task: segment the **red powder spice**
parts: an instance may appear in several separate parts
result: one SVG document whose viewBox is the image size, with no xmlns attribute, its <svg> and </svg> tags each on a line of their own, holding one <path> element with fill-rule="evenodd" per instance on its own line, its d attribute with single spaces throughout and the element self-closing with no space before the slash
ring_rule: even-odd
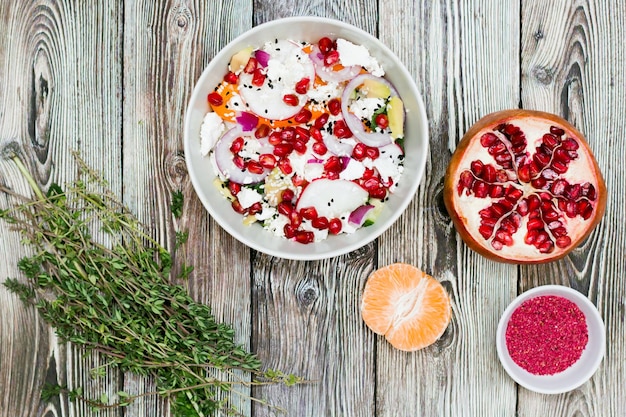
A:
<svg viewBox="0 0 626 417">
<path fill-rule="evenodd" d="M 585 316 L 575 303 L 565 298 L 558 296 L 538 296 L 523 302 L 513 313 L 508 323 L 505 334 L 507 347 L 510 355 L 515 363 L 532 374 L 539 375 L 552 375 L 563 371 L 575 363 L 580 357 L 588 341 L 588 330 Z"/>
</svg>

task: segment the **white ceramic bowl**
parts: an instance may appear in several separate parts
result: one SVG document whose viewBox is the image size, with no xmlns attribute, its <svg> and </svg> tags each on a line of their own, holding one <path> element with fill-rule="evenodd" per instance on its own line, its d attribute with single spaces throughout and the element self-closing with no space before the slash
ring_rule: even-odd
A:
<svg viewBox="0 0 626 417">
<path fill-rule="evenodd" d="M 428 129 L 427 118 L 421 97 L 410 74 L 396 56 L 376 38 L 362 30 L 340 21 L 314 17 L 293 17 L 272 21 L 255 27 L 236 38 L 217 54 L 202 73 L 193 91 L 186 114 L 184 130 L 184 147 L 187 166 L 192 183 L 199 198 L 212 217 L 230 234 L 253 249 L 271 255 L 289 259 L 304 260 L 322 259 L 344 254 L 363 246 L 375 239 L 396 221 L 411 201 L 421 180 L 425 166 L 428 148 Z M 200 154 L 200 129 L 203 118 L 209 109 L 206 96 L 223 78 L 232 55 L 248 46 L 260 46 L 275 39 L 289 39 L 316 42 L 323 36 L 344 38 L 354 43 L 366 46 L 372 55 L 378 59 L 386 73 L 385 78 L 392 82 L 400 93 L 407 111 L 405 130 L 405 155 L 404 172 L 397 189 L 390 197 L 374 226 L 359 229 L 356 233 L 332 236 L 321 242 L 305 245 L 274 236 L 259 225 L 245 226 L 242 222 L 242 216 L 233 211 L 230 204 L 218 191 L 213 183 L 214 174 L 208 159 Z"/>
<path fill-rule="evenodd" d="M 520 295 L 510 304 L 501 317 L 497 330 L 496 341 L 497 353 L 504 368 L 511 377 L 520 385 L 535 392 L 546 394 L 557 394 L 570 391 L 578 387 L 590 379 L 593 374 L 598 368 L 604 356 L 606 335 L 603 321 L 598 311 L 588 298 L 579 292 L 568 287 L 557 285 L 545 285 L 527 291 Z M 587 345 L 578 361 L 562 372 L 552 375 L 534 375 L 517 365 L 510 356 L 506 345 L 505 334 L 509 320 L 513 312 L 526 300 L 540 296 L 547 296 L 549 295 L 563 297 L 575 303 L 583 313 L 586 319 L 588 330 L 588 341 Z"/>
</svg>

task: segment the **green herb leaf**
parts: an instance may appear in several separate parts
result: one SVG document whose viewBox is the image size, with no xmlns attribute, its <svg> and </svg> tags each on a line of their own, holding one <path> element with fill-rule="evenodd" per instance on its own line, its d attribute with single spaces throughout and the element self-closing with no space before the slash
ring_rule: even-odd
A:
<svg viewBox="0 0 626 417">
<path fill-rule="evenodd" d="M 175 218 L 179 218 L 182 216 L 182 212 L 184 199 L 183 193 L 179 190 L 172 193 L 171 210 L 172 214 Z"/>
</svg>

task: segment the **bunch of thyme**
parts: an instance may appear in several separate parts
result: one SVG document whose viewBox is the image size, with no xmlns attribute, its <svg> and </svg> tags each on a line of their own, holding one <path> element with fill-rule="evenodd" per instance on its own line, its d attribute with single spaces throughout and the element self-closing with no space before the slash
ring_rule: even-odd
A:
<svg viewBox="0 0 626 417">
<path fill-rule="evenodd" d="M 17 156 L 13 159 L 33 190 L 34 196 L 25 198 L 0 183 L 0 191 L 20 200 L 19 204 L 0 211 L 0 216 L 22 233 L 24 243 L 34 248 L 35 253 L 20 260 L 17 265 L 28 279 L 26 284 L 17 279 L 6 279 L 5 286 L 28 304 L 34 304 L 44 319 L 54 327 L 60 340 L 73 343 L 108 356 L 112 366 L 141 375 L 151 375 L 155 378 L 158 394 L 169 398 L 173 416 L 209 416 L 220 410 L 233 414 L 238 413 L 219 392 L 233 393 L 235 384 L 254 384 L 283 383 L 289 386 L 302 381 L 297 377 L 273 370 L 264 371 L 258 358 L 233 341 L 234 331 L 230 326 L 218 322 L 207 305 L 194 302 L 182 286 L 170 284 L 173 260 L 169 252 L 150 237 L 145 228 L 107 187 L 106 182 L 75 154 L 80 173 L 77 179 L 63 189 L 57 185 L 50 186 L 45 196 Z M 111 407 L 105 396 L 97 400 L 83 398 L 78 390 L 68 390 L 71 399 L 84 399 L 93 407 Z M 115 407 L 126 405 L 147 393 L 134 396 L 120 391 Z M 192 269 L 185 265 L 176 269 L 185 276 Z M 100 243 L 93 235 L 106 235 L 107 244 Z M 213 376 L 217 370 L 230 377 L 221 380 Z M 176 244 L 183 244 L 187 234 L 178 234 Z M 181 208 L 181 194 L 175 196 L 175 206 Z M 236 376 L 235 370 L 244 371 L 246 380 Z M 56 390 L 48 388 L 47 393 L 59 393 L 60 387 Z"/>
</svg>

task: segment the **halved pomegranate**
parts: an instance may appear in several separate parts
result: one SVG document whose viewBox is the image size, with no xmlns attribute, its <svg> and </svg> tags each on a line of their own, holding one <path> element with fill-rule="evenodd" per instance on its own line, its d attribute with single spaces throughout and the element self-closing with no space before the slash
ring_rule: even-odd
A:
<svg viewBox="0 0 626 417">
<path fill-rule="evenodd" d="M 582 242 L 603 217 L 606 204 L 606 187 L 598 166 L 582 134 L 564 119 L 548 113 L 524 110 L 506 110 L 487 115 L 472 126 L 458 145 L 447 169 L 444 188 L 444 202 L 458 232 L 468 246 L 486 257 L 503 262 L 526 264 L 549 262 L 563 257 Z"/>
</svg>

